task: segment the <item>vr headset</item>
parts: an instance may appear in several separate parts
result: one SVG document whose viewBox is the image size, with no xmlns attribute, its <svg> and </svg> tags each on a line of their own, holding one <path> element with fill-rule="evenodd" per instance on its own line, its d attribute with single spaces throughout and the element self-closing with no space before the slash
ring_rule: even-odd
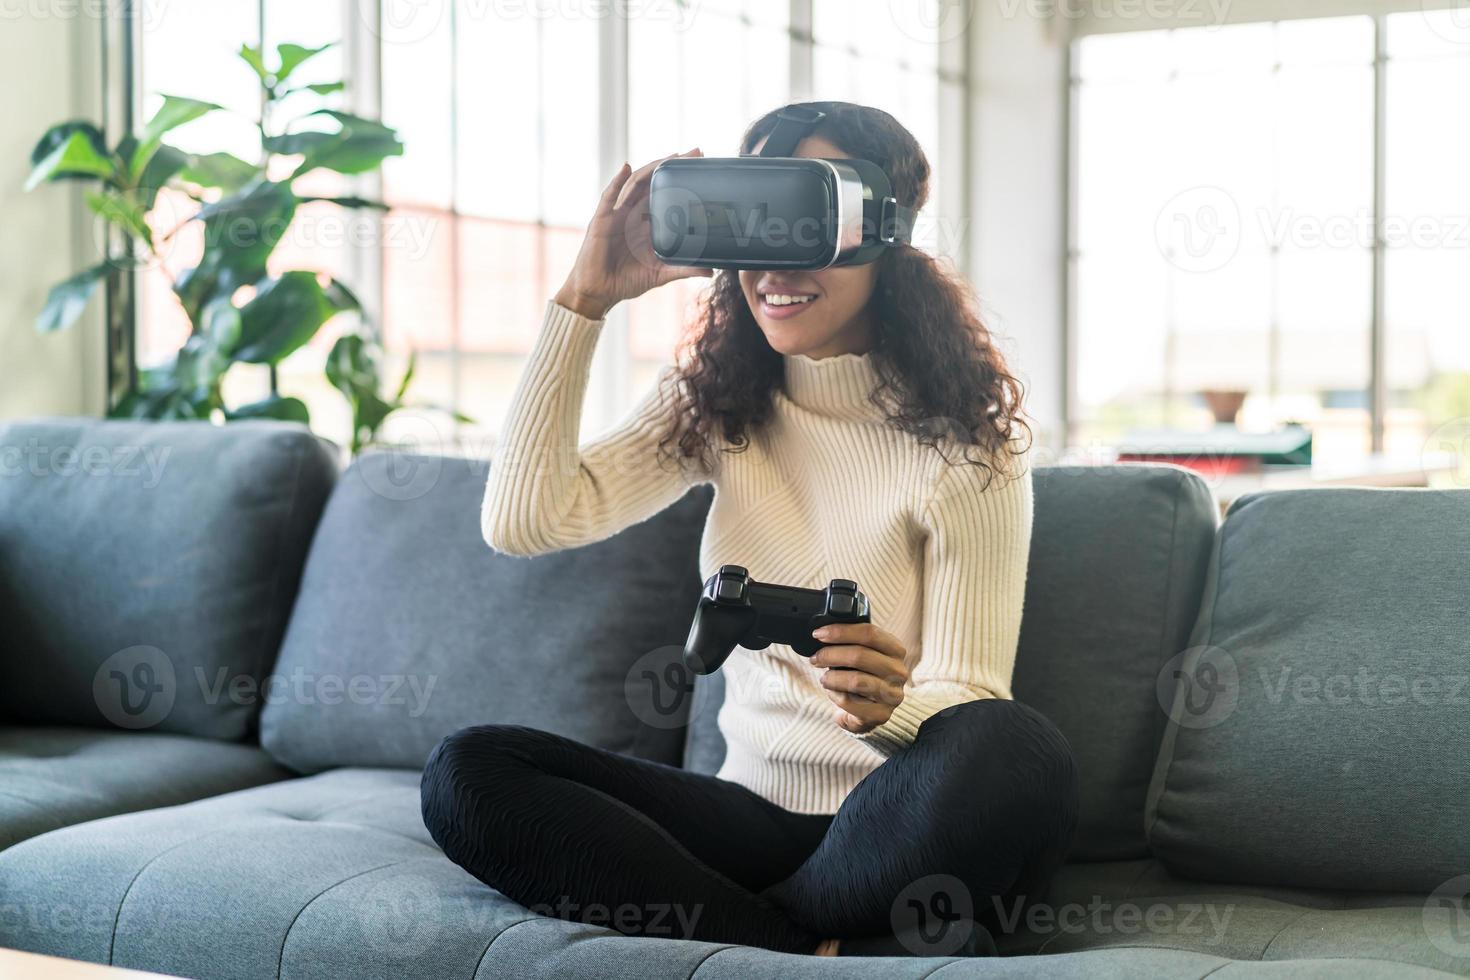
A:
<svg viewBox="0 0 1470 980">
<path fill-rule="evenodd" d="M 802 106 L 782 109 L 759 155 L 724 158 L 673 158 L 659 165 L 650 177 L 650 212 L 653 253 L 666 264 L 721 269 L 817 269 L 874 262 L 889 247 L 910 242 L 916 212 L 894 200 L 888 175 L 878 165 L 866 160 L 801 158 L 790 156 L 826 113 Z"/>
</svg>

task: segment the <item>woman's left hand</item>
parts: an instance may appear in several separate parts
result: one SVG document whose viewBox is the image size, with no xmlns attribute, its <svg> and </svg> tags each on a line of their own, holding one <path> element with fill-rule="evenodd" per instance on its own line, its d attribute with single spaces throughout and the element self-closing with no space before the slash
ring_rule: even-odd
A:
<svg viewBox="0 0 1470 980">
<path fill-rule="evenodd" d="M 828 644 L 811 657 L 812 666 L 825 668 L 820 681 L 828 696 L 838 707 L 837 724 L 852 734 L 864 734 L 886 722 L 904 698 L 904 686 L 909 678 L 905 648 L 894 635 L 872 624 L 831 624 L 814 631 L 814 637 Z"/>
</svg>

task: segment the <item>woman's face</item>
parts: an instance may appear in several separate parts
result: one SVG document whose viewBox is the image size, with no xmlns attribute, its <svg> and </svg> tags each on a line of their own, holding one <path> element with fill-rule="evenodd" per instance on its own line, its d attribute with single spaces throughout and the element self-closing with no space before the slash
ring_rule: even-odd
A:
<svg viewBox="0 0 1470 980">
<path fill-rule="evenodd" d="M 872 346 L 873 323 L 868 307 L 877 279 L 877 263 L 812 270 L 743 270 L 739 272 L 740 285 L 755 319 L 770 346 L 784 355 L 803 354 L 817 358 L 846 353 L 863 353 Z M 807 137 L 796 147 L 795 156 L 818 158 L 845 158 L 849 155 L 822 137 Z M 758 153 L 764 139 L 752 151 Z"/>
</svg>

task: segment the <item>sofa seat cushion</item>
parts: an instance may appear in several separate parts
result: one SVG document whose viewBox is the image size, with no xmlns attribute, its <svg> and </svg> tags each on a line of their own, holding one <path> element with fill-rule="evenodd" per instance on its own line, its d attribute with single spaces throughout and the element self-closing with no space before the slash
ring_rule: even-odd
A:
<svg viewBox="0 0 1470 980">
<path fill-rule="evenodd" d="M 700 537 L 711 497 L 708 488 L 697 488 L 661 513 L 598 543 L 527 559 L 495 553 L 483 540 L 479 516 L 488 469 L 484 462 L 376 451 L 359 457 L 338 484 L 319 527 L 277 668 L 282 688 L 307 694 L 268 699 L 261 720 L 263 746 L 284 764 L 307 774 L 339 766 L 420 768 L 441 738 L 473 723 L 515 723 L 543 728 L 599 747 L 674 765 L 682 759 L 688 702 L 682 683 L 666 682 L 678 662 L 701 587 L 697 563 Z"/>
<path fill-rule="evenodd" d="M 1187 650 L 1174 666 L 1170 718 L 1149 797 L 1147 826 L 1153 853 L 1179 874 L 1198 879 L 1429 893 L 1470 870 L 1470 730 L 1465 714 L 1470 702 L 1470 560 L 1470 491 L 1332 489 L 1255 494 L 1233 504 L 1218 537 L 1202 608 Z"/>
<path fill-rule="evenodd" d="M 0 850 L 50 830 L 102 817 L 192 801 L 285 778 L 289 775 L 257 747 L 188 736 L 61 727 L 0 727 Z"/>
<path fill-rule="evenodd" d="M 1203 882 L 1176 877 L 1155 859 L 1068 865 L 1056 875 L 1045 898 L 1029 910 L 1002 909 L 1018 928 L 997 938 L 1006 955 L 1047 955 L 1108 948 L 1151 948 L 1183 950 L 1243 961 L 1290 961 L 1342 959 L 1394 968 L 1411 966 L 1453 975 L 1470 976 L 1470 905 L 1460 896 L 1305 889 Z"/>
<path fill-rule="evenodd" d="M 0 614 L 7 656 L 0 658 L 0 717 L 9 723 L 142 729 L 239 741 L 252 735 L 261 705 L 261 684 L 279 649 L 312 535 L 337 473 L 334 453 L 302 425 L 260 421 L 218 426 L 205 422 L 143 422 L 55 419 L 0 424 Z"/>
<path fill-rule="evenodd" d="M 687 977 L 717 946 L 699 943 L 631 941 L 602 929 L 537 916 L 479 882 L 446 859 L 433 843 L 419 817 L 419 772 L 403 770 L 342 769 L 178 806 L 115 817 L 67 828 L 0 852 L 0 945 L 118 966 L 221 980 L 435 977 L 450 980 L 534 975 L 534 957 L 580 938 L 614 940 L 617 948 L 591 942 L 548 962 L 602 963 L 606 976 Z"/>
</svg>

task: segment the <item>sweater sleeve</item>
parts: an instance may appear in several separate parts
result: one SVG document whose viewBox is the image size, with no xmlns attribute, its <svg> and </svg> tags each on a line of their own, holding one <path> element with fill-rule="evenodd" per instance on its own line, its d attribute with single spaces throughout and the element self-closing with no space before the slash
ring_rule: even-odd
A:
<svg viewBox="0 0 1470 980">
<path fill-rule="evenodd" d="M 594 351 L 604 320 L 591 320 L 550 301 L 543 324 L 509 410 L 503 436 L 493 455 L 480 518 L 485 542 L 501 553 L 528 556 L 593 543 L 650 517 L 678 500 L 693 483 L 681 466 L 658 459 L 657 447 L 673 411 L 671 369 L 666 369 L 632 413 L 616 427 L 585 445 L 578 445 L 582 408 Z"/>
<path fill-rule="evenodd" d="M 857 737 L 886 758 L 912 744 L 923 721 L 947 708 L 973 700 L 1011 697 L 1010 687 L 1020 631 L 1032 527 L 1033 504 L 1031 471 L 1024 457 L 1014 457 L 1016 473 L 996 473 L 986 487 L 987 473 L 977 466 L 943 464 L 921 516 L 927 535 L 924 558 L 924 596 L 919 657 L 911 660 L 912 670 L 905 698 L 887 722 Z"/>
</svg>

